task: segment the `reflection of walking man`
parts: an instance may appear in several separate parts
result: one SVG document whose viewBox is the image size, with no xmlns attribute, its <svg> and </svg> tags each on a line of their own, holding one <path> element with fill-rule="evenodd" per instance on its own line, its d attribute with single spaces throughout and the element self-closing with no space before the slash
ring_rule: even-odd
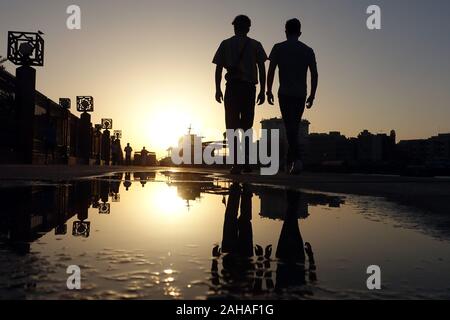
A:
<svg viewBox="0 0 450 320">
<path fill-rule="evenodd" d="M 298 287 L 299 293 L 310 293 L 306 291 L 304 292 L 299 288 L 306 284 L 305 253 L 308 257 L 309 267 L 308 272 L 309 278 L 313 283 L 316 279 L 316 269 L 313 251 L 311 245 L 307 242 L 305 245 L 300 231 L 297 214 L 302 196 L 300 192 L 292 190 L 286 190 L 286 199 L 287 203 L 286 212 L 276 251 L 276 256 L 278 263 L 276 277 L 276 290 L 281 291 L 286 288 Z"/>
<path fill-rule="evenodd" d="M 223 239 L 221 248 L 217 245 L 213 250 L 213 256 L 217 258 L 222 255 L 222 266 L 223 268 L 221 273 L 223 282 L 221 284 L 221 277 L 219 274 L 219 263 L 218 259 L 213 259 L 211 268 L 212 276 L 212 281 L 215 286 L 222 286 L 224 290 L 233 293 L 241 294 L 253 290 L 254 284 L 252 275 L 256 266 L 252 265 L 253 249 L 252 212 L 252 193 L 248 185 L 244 184 L 242 187 L 237 183 L 233 183 L 230 187 L 228 200 L 225 213 L 223 229 Z"/>
<path fill-rule="evenodd" d="M 252 193 L 249 188 L 245 183 L 241 190 L 240 184 L 233 183 L 230 188 L 230 192 L 228 202 L 225 213 L 223 232 L 222 252 L 233 254 L 244 257 L 249 257 L 253 256 L 253 236 L 251 220 L 252 220 Z M 240 214 L 238 218 L 238 211 L 240 207 Z"/>
<path fill-rule="evenodd" d="M 224 100 L 225 108 L 225 116 L 226 128 L 235 130 L 238 129 L 248 130 L 253 126 L 256 95 L 256 86 L 258 83 L 258 69 L 259 71 L 260 92 L 257 99 L 260 106 L 265 100 L 264 92 L 266 83 L 265 65 L 264 64 L 267 58 L 266 54 L 260 42 L 250 38 L 247 35 L 250 29 L 251 21 L 247 16 L 239 15 L 233 21 L 235 36 L 223 41 L 220 45 L 214 57 L 213 62 L 216 66 L 215 80 L 216 84 L 216 101 L 220 103 Z M 221 86 L 223 67 L 228 71 L 225 77 L 227 81 L 226 87 L 225 98 L 223 96 Z M 237 165 L 237 154 L 235 151 L 233 173 L 240 173 L 240 169 Z M 248 160 L 248 154 L 246 154 L 246 164 L 245 171 L 249 171 Z"/>
<path fill-rule="evenodd" d="M 268 101 L 273 106 L 274 100 L 272 89 L 276 66 L 279 68 L 279 74 L 280 86 L 278 94 L 280 107 L 286 130 L 289 148 L 288 153 L 288 160 L 291 165 L 290 170 L 290 174 L 298 174 L 302 169 L 301 157 L 298 136 L 300 122 L 304 111 L 305 103 L 308 109 L 312 107 L 314 102 L 318 81 L 318 75 L 316 61 L 314 51 L 309 47 L 298 40 L 301 34 L 301 22 L 297 19 L 293 19 L 286 22 L 286 34 L 287 40 L 274 46 L 270 55 L 270 65 L 268 73 L 268 89 L 267 93 Z M 310 96 L 306 100 L 307 90 L 307 72 L 309 68 L 311 75 L 311 91 Z"/>
</svg>

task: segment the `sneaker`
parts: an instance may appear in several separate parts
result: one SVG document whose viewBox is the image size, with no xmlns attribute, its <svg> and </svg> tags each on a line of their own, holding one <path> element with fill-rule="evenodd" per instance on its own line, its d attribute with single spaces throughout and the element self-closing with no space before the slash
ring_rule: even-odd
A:
<svg viewBox="0 0 450 320">
<path fill-rule="evenodd" d="M 236 165 L 232 167 L 230 171 L 230 174 L 237 175 L 241 174 L 241 168 L 240 166 L 236 166 Z"/>
<path fill-rule="evenodd" d="M 300 160 L 296 160 L 293 164 L 289 172 L 292 175 L 296 175 L 300 174 L 303 169 L 303 164 Z"/>
</svg>

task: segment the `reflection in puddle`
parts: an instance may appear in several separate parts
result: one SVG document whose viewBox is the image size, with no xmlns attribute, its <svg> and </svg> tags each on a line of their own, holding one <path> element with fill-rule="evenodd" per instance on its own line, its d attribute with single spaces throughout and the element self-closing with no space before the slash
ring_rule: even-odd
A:
<svg viewBox="0 0 450 320">
<path fill-rule="evenodd" d="M 163 171 L 151 172 L 119 173 L 93 179 L 75 181 L 53 185 L 35 182 L 2 188 L 0 196 L 3 205 L 0 215 L 0 298 L 39 299 L 45 298 L 122 299 L 246 298 L 250 299 L 395 298 L 450 298 L 450 276 L 447 271 L 450 265 L 449 217 L 429 214 L 370 197 L 340 196 L 238 183 L 211 176 L 192 173 Z M 366 287 L 366 267 L 373 264 L 381 265 L 383 290 L 370 292 Z M 70 291 L 66 286 L 68 265 L 79 265 L 82 271 L 82 290 Z"/>
<path fill-rule="evenodd" d="M 295 293 L 300 295 L 313 293 L 306 289 L 305 251 L 308 256 L 308 271 L 309 279 L 312 283 L 316 281 L 316 269 L 313 252 L 310 244 L 303 241 L 299 228 L 298 219 L 308 217 L 307 203 L 302 201 L 301 192 L 289 190 L 285 192 L 285 201 L 278 202 L 283 206 L 271 210 L 270 205 L 275 198 L 267 199 L 262 206 L 262 216 L 264 211 L 268 214 L 283 217 L 283 223 L 275 255 L 277 259 L 275 272 L 276 276 L 274 280 L 271 267 L 272 251 L 272 245 L 268 245 L 264 248 L 257 244 L 253 244 L 252 215 L 252 198 L 253 194 L 251 186 L 245 184 L 241 187 L 238 183 L 233 183 L 229 189 L 229 196 L 225 212 L 222 246 L 215 246 L 213 250 L 213 260 L 211 270 L 215 292 L 225 292 L 239 296 L 245 294 L 261 295 L 264 291 L 282 293 L 284 289 L 296 288 Z M 219 271 L 219 257 L 222 261 L 222 270 Z M 263 190 L 260 194 L 268 194 Z M 295 291 L 291 291 L 291 296 Z"/>
</svg>

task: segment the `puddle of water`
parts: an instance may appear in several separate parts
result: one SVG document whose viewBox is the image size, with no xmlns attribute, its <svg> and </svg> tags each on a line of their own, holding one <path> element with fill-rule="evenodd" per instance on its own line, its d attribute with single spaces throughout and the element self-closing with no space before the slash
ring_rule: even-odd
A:
<svg viewBox="0 0 450 320">
<path fill-rule="evenodd" d="M 442 298 L 450 298 L 450 217 L 422 212 L 372 197 L 344 196 L 234 183 L 211 176 L 163 171 L 119 174 L 54 185 L 35 183 L 3 187 L 0 196 L 3 205 L 0 214 L 0 299 L 205 299 L 218 298 L 269 299 Z M 369 291 L 366 286 L 368 265 L 380 265 L 382 273 L 382 291 Z M 68 291 L 66 270 L 69 265 L 78 265 L 81 269 L 81 290 Z"/>
</svg>

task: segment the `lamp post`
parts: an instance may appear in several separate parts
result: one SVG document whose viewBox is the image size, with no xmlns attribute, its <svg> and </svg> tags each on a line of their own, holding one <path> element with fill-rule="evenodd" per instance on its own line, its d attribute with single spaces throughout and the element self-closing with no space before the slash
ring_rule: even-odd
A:
<svg viewBox="0 0 450 320">
<path fill-rule="evenodd" d="M 90 113 L 94 112 L 94 98 L 91 96 L 77 96 L 77 111 L 81 113 L 80 117 L 79 136 L 79 157 L 83 162 L 85 164 L 89 164 L 91 156 L 92 150 L 92 130 L 91 117 Z"/>
<path fill-rule="evenodd" d="M 94 157 L 96 162 L 94 163 L 97 165 L 101 165 L 101 160 L 102 160 L 101 156 L 102 152 L 102 134 L 101 129 L 102 131 L 102 125 L 100 124 L 95 124 L 94 127 Z"/>
<path fill-rule="evenodd" d="M 113 127 L 113 123 L 112 119 L 108 118 L 103 118 L 101 121 L 102 129 L 104 130 L 102 136 L 102 160 L 104 161 L 105 165 L 109 165 L 110 164 L 111 156 L 111 134 L 110 129 L 111 131 Z"/>
<path fill-rule="evenodd" d="M 68 164 L 70 155 L 70 119 L 71 99 L 69 98 L 60 98 L 59 100 L 59 104 L 64 110 L 63 130 L 64 156 L 64 160 L 66 164 Z"/>
<path fill-rule="evenodd" d="M 115 130 L 114 129 L 113 134 L 116 140 L 117 139 L 122 139 L 122 130 Z"/>
<path fill-rule="evenodd" d="M 16 103 L 18 115 L 16 149 L 17 154 L 20 161 L 26 164 L 31 164 L 33 160 L 34 128 L 35 99 L 36 77 L 36 71 L 32 66 L 44 66 L 44 41 L 39 33 L 10 31 L 8 34 L 8 51 L 7 56 L 9 61 L 20 67 L 16 68 Z"/>
</svg>

